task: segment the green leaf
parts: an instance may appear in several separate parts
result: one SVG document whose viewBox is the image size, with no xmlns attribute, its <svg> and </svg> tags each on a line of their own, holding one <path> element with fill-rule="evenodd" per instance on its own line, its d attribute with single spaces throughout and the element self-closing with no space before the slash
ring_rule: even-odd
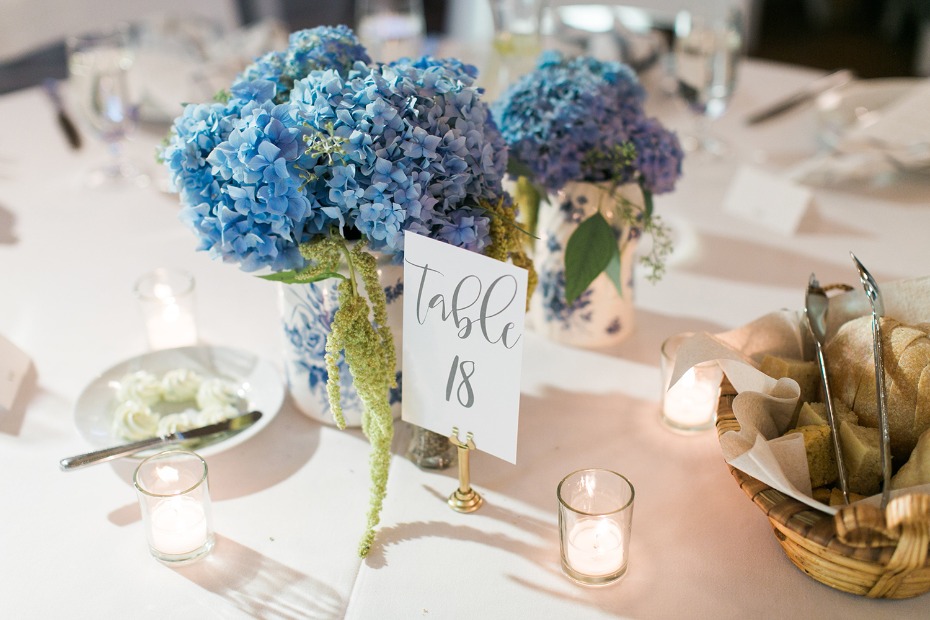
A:
<svg viewBox="0 0 930 620">
<path fill-rule="evenodd" d="M 619 250 L 613 256 L 605 269 L 605 273 L 614 285 L 619 295 L 623 298 L 623 284 L 621 280 L 621 256 Z"/>
<path fill-rule="evenodd" d="M 257 276 L 263 279 L 287 284 L 306 283 L 311 283 L 335 277 L 345 279 L 345 276 L 336 272 L 322 272 L 311 276 L 304 272 L 292 270 Z"/>
<path fill-rule="evenodd" d="M 565 294 L 567 303 L 573 303 L 595 279 L 600 274 L 606 269 L 616 254 L 619 264 L 619 249 L 612 229 L 599 211 L 582 222 L 568 240 L 565 253 L 565 277 L 566 283 Z"/>
</svg>

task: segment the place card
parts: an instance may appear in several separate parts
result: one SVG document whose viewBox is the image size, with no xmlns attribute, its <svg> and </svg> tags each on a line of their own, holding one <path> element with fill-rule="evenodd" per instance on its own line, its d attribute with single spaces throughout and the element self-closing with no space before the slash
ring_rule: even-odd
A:
<svg viewBox="0 0 930 620">
<path fill-rule="evenodd" d="M 724 210 L 729 213 L 752 221 L 762 226 L 784 235 L 794 234 L 811 200 L 810 190 L 788 179 L 757 168 L 743 165 L 738 170 L 731 184 L 724 200 Z"/>
<path fill-rule="evenodd" d="M 0 414 L 11 410 L 15 401 L 23 380 L 29 369 L 31 362 L 29 356 L 2 335 L 0 335 Z"/>
<path fill-rule="evenodd" d="M 526 270 L 445 243 L 407 232 L 405 236 L 404 284 L 402 419 L 443 435 L 451 435 L 454 427 L 463 435 L 472 433 L 476 448 L 512 463 L 516 463 L 516 455 L 527 277 Z"/>
</svg>

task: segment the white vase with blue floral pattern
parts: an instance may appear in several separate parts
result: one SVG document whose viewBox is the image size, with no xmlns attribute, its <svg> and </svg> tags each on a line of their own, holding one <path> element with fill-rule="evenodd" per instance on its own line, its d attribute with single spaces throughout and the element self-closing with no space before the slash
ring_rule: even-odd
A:
<svg viewBox="0 0 930 620">
<path fill-rule="evenodd" d="M 338 307 L 337 279 L 331 279 L 307 284 L 280 284 L 280 306 L 284 336 L 284 361 L 290 395 L 298 409 L 311 418 L 327 424 L 334 424 L 326 390 L 327 372 L 324 359 L 326 342 L 334 315 Z M 390 257 L 380 257 L 378 264 L 379 277 L 386 294 L 388 322 L 394 338 L 396 354 L 397 387 L 391 391 L 390 398 L 395 418 L 400 416 L 401 386 L 403 265 L 392 264 Z M 340 361 L 341 402 L 347 427 L 361 427 L 362 404 L 356 393 L 348 366 L 343 356 Z"/>
<path fill-rule="evenodd" d="M 608 183 L 570 182 L 546 203 L 540 205 L 533 259 L 539 280 L 531 302 L 528 319 L 531 329 L 549 339 L 573 346 L 589 348 L 607 347 L 623 341 L 632 333 L 635 323 L 633 279 L 633 265 L 641 230 L 618 217 L 616 206 L 621 198 L 640 206 L 643 200 L 641 190 L 634 184 L 614 188 Z M 598 209 L 614 230 L 621 253 L 622 295 L 607 275 L 601 273 L 571 305 L 565 299 L 565 248 L 569 238 L 581 222 L 594 214 Z"/>
</svg>

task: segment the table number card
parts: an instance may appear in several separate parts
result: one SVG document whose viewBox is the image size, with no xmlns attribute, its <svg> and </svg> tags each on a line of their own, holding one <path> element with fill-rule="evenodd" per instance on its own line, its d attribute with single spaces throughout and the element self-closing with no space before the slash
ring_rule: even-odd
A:
<svg viewBox="0 0 930 620">
<path fill-rule="evenodd" d="M 444 435 L 450 435 L 454 427 L 459 428 L 461 440 L 470 431 L 478 449 L 515 464 L 516 454 L 527 276 L 526 270 L 434 240 L 408 232 L 405 238 L 403 346 L 403 420 Z"/>
</svg>

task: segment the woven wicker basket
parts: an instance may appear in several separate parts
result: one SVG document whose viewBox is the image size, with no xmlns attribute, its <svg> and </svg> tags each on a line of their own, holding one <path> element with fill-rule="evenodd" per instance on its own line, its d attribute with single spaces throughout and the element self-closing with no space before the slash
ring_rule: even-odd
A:
<svg viewBox="0 0 930 620">
<path fill-rule="evenodd" d="M 867 505 L 856 505 L 843 508 L 834 516 L 812 508 L 774 489 L 737 469 L 730 467 L 730 471 L 742 489 L 763 512 L 772 524 L 775 535 L 789 559 L 807 575 L 829 586 L 850 593 L 876 598 L 910 598 L 930 591 L 930 495 L 914 494 L 898 497 L 889 502 L 884 515 L 878 507 Z M 736 392 L 724 378 L 718 409 L 717 425 L 718 437 L 731 430 L 739 430 L 739 425 L 733 413 L 732 404 Z"/>
</svg>

